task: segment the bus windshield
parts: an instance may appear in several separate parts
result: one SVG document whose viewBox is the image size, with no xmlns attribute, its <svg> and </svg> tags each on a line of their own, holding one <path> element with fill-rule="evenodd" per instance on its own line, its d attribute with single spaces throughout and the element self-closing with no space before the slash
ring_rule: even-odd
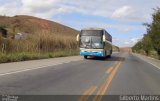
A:
<svg viewBox="0 0 160 101">
<path fill-rule="evenodd" d="M 103 47 L 102 37 L 100 36 L 81 36 L 80 47 L 82 48 L 86 48 L 91 49 L 89 48 L 94 49 L 102 49 Z"/>
</svg>

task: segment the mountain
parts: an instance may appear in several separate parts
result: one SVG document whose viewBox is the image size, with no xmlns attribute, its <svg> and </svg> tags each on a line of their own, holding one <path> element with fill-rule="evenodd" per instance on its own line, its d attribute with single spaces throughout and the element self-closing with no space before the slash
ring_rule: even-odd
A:
<svg viewBox="0 0 160 101">
<path fill-rule="evenodd" d="M 58 23 L 53 21 L 51 21 L 44 19 L 31 16 L 21 15 L 19 15 L 17 16 L 10 17 L 6 16 L 0 16 L 0 27 L 4 27 L 7 31 L 8 35 L 14 35 L 16 33 L 22 32 L 24 33 L 33 34 L 45 32 L 50 33 L 52 33 L 64 35 L 76 36 L 77 32 L 78 33 L 80 32 L 74 29 Z"/>
</svg>

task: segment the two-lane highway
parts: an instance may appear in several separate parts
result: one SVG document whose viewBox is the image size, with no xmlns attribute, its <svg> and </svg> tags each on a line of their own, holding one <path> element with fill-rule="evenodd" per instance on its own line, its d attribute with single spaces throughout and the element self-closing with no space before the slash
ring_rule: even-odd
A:
<svg viewBox="0 0 160 101">
<path fill-rule="evenodd" d="M 101 59 L 92 59 L 84 60 L 84 59 L 77 61 L 46 67 L 48 68 L 43 68 L 11 74 L 5 75 L 0 76 L 0 94 L 29 95 L 88 95 L 86 96 L 79 96 L 76 101 L 88 101 L 86 100 L 91 99 L 94 101 L 99 101 L 103 100 L 103 96 L 95 96 L 98 95 L 114 95 L 125 94 L 129 95 L 144 94 L 160 94 L 160 70 L 157 68 L 142 60 L 131 53 L 114 53 L 111 58 L 105 60 Z M 93 98 L 90 98 L 90 95 L 95 95 Z"/>
</svg>

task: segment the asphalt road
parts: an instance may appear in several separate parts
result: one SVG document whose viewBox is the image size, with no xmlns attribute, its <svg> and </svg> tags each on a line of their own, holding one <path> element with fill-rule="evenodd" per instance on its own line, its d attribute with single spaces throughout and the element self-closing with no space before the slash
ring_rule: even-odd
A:
<svg viewBox="0 0 160 101">
<path fill-rule="evenodd" d="M 160 95 L 160 69 L 159 69 L 144 61 L 139 58 L 131 53 L 114 53 L 111 58 L 105 60 L 101 59 L 87 59 L 89 60 L 82 59 L 78 61 L 74 61 L 53 66 L 48 66 L 47 68 L 43 68 L 27 71 L 21 72 L 5 75 L 0 75 L 0 94 L 21 95 L 87 95 L 89 96 L 77 96 L 79 100 L 76 101 L 87 101 L 87 99 L 91 99 L 89 95 L 96 95 L 93 97 L 93 101 L 98 101 L 103 100 L 102 97 L 104 96 L 95 96 L 98 95 L 137 95 L 141 94 L 154 95 Z"/>
</svg>

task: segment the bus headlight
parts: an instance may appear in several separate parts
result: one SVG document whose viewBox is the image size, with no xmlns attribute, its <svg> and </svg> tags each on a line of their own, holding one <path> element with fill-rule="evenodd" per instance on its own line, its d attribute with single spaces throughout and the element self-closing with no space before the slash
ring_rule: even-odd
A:
<svg viewBox="0 0 160 101">
<path fill-rule="evenodd" d="M 98 53 L 102 54 L 104 52 L 101 51 Z"/>
<path fill-rule="evenodd" d="M 102 56 L 104 56 L 104 52 L 103 51 L 99 51 L 101 52 L 97 52 Z"/>
<path fill-rule="evenodd" d="M 80 52 L 84 52 L 84 50 L 80 50 Z"/>
</svg>

